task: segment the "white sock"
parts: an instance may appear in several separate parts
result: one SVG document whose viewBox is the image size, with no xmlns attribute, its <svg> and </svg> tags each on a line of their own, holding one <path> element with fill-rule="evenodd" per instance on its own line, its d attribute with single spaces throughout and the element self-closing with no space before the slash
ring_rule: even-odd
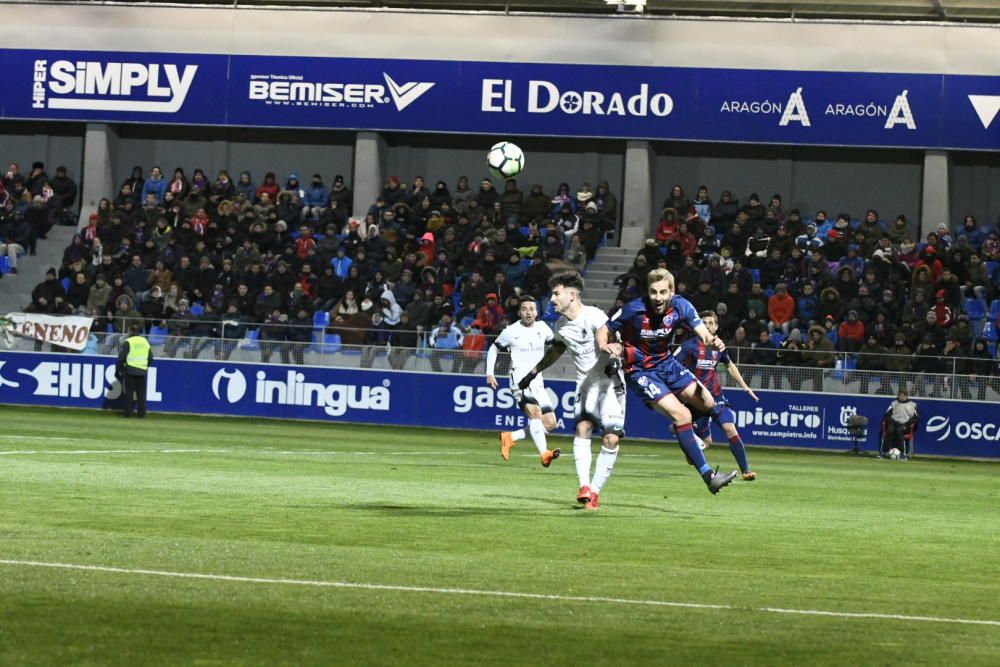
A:
<svg viewBox="0 0 1000 667">
<path fill-rule="evenodd" d="M 533 441 L 540 454 L 547 452 L 546 431 L 541 419 L 531 419 L 528 423 L 528 430 Z"/>
<path fill-rule="evenodd" d="M 512 438 L 515 442 L 523 439 L 527 436 L 525 429 L 522 428 L 516 431 L 511 432 Z"/>
<path fill-rule="evenodd" d="M 595 493 L 599 493 L 604 484 L 606 483 L 611 473 L 618 454 L 618 446 L 612 450 L 603 445 L 597 459 L 592 483 L 590 484 L 591 490 Z"/>
<path fill-rule="evenodd" d="M 573 441 L 573 453 L 580 486 L 589 486 L 591 465 L 592 457 L 591 442 L 589 438 L 584 438 L 576 437 Z"/>
</svg>

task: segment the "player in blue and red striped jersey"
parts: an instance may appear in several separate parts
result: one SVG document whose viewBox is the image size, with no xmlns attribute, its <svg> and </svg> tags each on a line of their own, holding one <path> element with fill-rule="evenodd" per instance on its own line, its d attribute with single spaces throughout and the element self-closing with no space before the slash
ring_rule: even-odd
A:
<svg viewBox="0 0 1000 667">
<path fill-rule="evenodd" d="M 712 471 L 705 458 L 693 429 L 691 412 L 685 403 L 701 413 L 709 413 L 715 404 L 712 395 L 673 354 L 678 333 L 689 330 L 704 344 L 721 352 L 725 347 L 724 343 L 709 331 L 690 302 L 674 293 L 674 278 L 667 269 L 655 269 L 647 275 L 647 296 L 627 303 L 596 333 L 597 350 L 621 358 L 628 386 L 645 401 L 646 405 L 672 421 L 681 447 L 688 459 L 701 475 L 712 494 L 717 493 L 737 476 L 737 471 L 721 474 Z M 612 334 L 620 335 L 623 343 L 611 342 Z"/>
<path fill-rule="evenodd" d="M 720 351 L 703 343 L 698 337 L 692 337 L 687 340 L 676 350 L 675 355 L 681 363 L 693 373 L 699 382 L 711 392 L 714 400 L 714 406 L 709 414 L 704 414 L 696 419 L 694 425 L 696 434 L 708 448 L 712 443 L 710 425 L 713 420 L 723 431 L 729 440 L 731 452 L 739 465 L 744 481 L 755 481 L 758 474 L 751 470 L 748 464 L 744 444 L 736 428 L 734 415 L 724 394 L 716 370 L 719 364 L 726 366 L 730 376 L 757 402 L 759 398 L 745 382 L 736 365 L 730 358 L 727 350 Z M 715 335 L 718 329 L 718 319 L 716 313 L 710 309 L 699 313 L 700 318 L 710 333 Z"/>
</svg>

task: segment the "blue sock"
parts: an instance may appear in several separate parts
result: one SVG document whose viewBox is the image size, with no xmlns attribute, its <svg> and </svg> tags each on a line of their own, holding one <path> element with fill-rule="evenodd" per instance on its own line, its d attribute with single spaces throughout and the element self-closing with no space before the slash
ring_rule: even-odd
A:
<svg viewBox="0 0 1000 667">
<path fill-rule="evenodd" d="M 711 438 L 710 424 L 703 424 L 705 425 L 700 425 L 695 428 L 695 432 L 697 436 L 707 443 Z"/>
<path fill-rule="evenodd" d="M 711 475 L 711 468 L 708 464 L 702 451 L 699 447 L 693 431 L 692 424 L 688 423 L 676 426 L 677 436 L 681 447 L 688 459 L 704 478 L 706 474 Z"/>
<path fill-rule="evenodd" d="M 730 449 L 740 468 L 741 472 L 745 473 L 749 471 L 749 467 L 746 455 L 744 444 L 738 434 L 737 434 L 729 438 L 730 445 Z"/>
</svg>

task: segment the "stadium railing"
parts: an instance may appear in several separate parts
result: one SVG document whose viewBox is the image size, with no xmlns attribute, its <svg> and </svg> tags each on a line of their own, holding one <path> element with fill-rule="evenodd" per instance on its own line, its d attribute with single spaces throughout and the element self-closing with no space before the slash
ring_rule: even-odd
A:
<svg viewBox="0 0 1000 667">
<path fill-rule="evenodd" d="M 159 326 L 147 334 L 157 358 L 195 359 L 337 368 L 363 368 L 434 373 L 456 373 L 484 377 L 486 352 L 460 349 L 433 349 L 428 346 L 429 331 L 418 331 L 418 347 L 344 343 L 343 332 L 352 340 L 364 339 L 365 329 L 336 330 L 313 327 L 309 342 L 261 339 L 258 329 L 244 328 L 239 338 L 227 333 L 223 323 L 215 336 L 173 336 Z M 983 359 L 952 357 L 939 359 L 946 372 L 932 373 L 911 370 L 906 372 L 858 370 L 858 361 L 865 354 L 834 352 L 835 365 L 830 368 L 782 365 L 756 365 L 738 362 L 742 376 L 752 388 L 842 394 L 894 395 L 900 387 L 906 387 L 914 397 L 1000 402 L 1000 367 L 996 358 L 990 360 L 992 375 L 974 375 L 963 372 L 971 362 L 982 363 Z M 119 333 L 93 332 L 83 353 L 116 356 L 124 336 Z M 575 378 L 575 367 L 567 355 L 545 372 L 546 378 L 571 380 Z M 29 339 L 15 338 L 12 351 L 70 351 Z M 509 370 L 509 354 L 500 353 L 495 372 L 503 384 Z M 740 391 L 729 374 L 720 366 L 720 381 L 729 391 Z M 750 349 L 731 349 L 734 359 L 747 358 Z M 885 360 L 889 355 L 875 355 Z"/>
</svg>

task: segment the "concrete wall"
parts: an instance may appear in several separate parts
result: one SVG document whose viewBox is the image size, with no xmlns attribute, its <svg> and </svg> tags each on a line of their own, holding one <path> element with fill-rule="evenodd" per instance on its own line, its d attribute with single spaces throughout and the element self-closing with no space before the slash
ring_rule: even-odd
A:
<svg viewBox="0 0 1000 667">
<path fill-rule="evenodd" d="M 950 185 L 951 189 L 951 224 L 959 224 L 968 213 L 974 215 L 979 223 L 992 225 L 1000 223 L 1000 155 L 986 153 L 956 153 L 952 157 Z"/>
<path fill-rule="evenodd" d="M 169 176 L 177 165 L 190 177 L 196 167 L 202 167 L 212 180 L 220 169 L 229 169 L 234 179 L 243 170 L 251 171 L 255 183 L 260 184 L 266 171 L 275 171 L 281 183 L 294 170 L 305 183 L 314 172 L 322 174 L 327 185 L 331 185 L 336 174 L 341 174 L 350 183 L 353 166 L 354 134 L 349 132 L 194 128 L 163 126 L 157 127 L 118 125 L 119 139 L 116 153 L 112 157 L 113 172 L 119 182 L 128 177 L 134 165 L 142 165 L 146 174 L 157 163 Z"/>
<path fill-rule="evenodd" d="M 4 47 L 103 50 L 229 53 L 432 59 L 640 65 L 982 74 L 995 75 L 1000 69 L 1000 41 L 997 27 L 943 24 L 717 19 L 680 19 L 626 16 L 586 17 L 334 9 L 328 10 L 258 9 L 223 7 L 187 8 L 4 3 Z M 504 39 L 485 39 L 492 34 L 502 34 Z"/>
<path fill-rule="evenodd" d="M 526 153 L 525 170 L 516 178 L 520 188 L 526 195 L 533 183 L 542 183 L 545 192 L 553 193 L 561 181 L 568 181 L 574 190 L 583 182 L 589 182 L 594 190 L 598 180 L 608 180 L 611 191 L 621 198 L 624 174 L 624 145 L 623 141 L 559 139 L 506 137 L 519 145 Z M 452 190 L 459 175 L 467 175 L 474 190 L 480 180 L 488 175 L 485 159 L 491 140 L 481 137 L 468 137 L 453 135 L 387 134 L 386 138 L 388 147 L 385 176 L 396 174 L 402 179 L 422 174 L 430 188 L 438 180 L 444 180 Z M 497 179 L 490 177 L 498 188 L 502 188 Z"/>
<path fill-rule="evenodd" d="M 0 124 L 0 166 L 4 171 L 11 161 L 18 163 L 22 172 L 26 174 L 30 171 L 31 165 L 35 160 L 45 162 L 47 174 L 54 177 L 56 166 L 65 166 L 70 177 L 80 183 L 83 162 L 84 124 L 20 122 L 7 121 Z"/>
</svg>

